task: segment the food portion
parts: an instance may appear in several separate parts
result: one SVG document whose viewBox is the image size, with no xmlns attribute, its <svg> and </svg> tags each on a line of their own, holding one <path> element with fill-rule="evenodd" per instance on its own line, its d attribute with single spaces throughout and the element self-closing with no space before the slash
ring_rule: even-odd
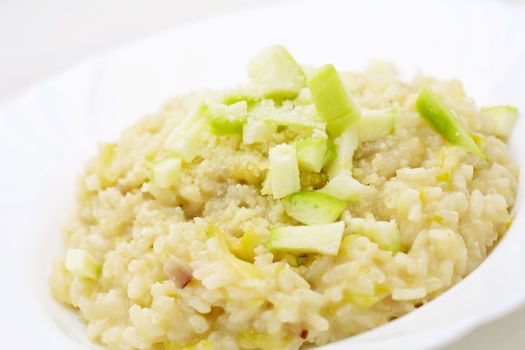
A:
<svg viewBox="0 0 525 350">
<path fill-rule="evenodd" d="M 518 184 L 518 169 L 509 156 L 507 143 L 519 113 L 513 106 L 479 107 L 465 94 L 459 82 L 418 77 L 409 83 L 400 81 L 393 66 L 376 62 L 363 72 L 343 72 L 328 64 L 318 68 L 300 65 L 283 46 L 268 47 L 249 63 L 250 83 L 223 91 L 206 91 L 172 99 L 158 114 L 148 116 L 124 132 L 119 142 L 101 145 L 98 156 L 89 161 L 78 185 L 76 214 L 64 229 L 65 254 L 54 259 L 50 290 L 57 301 L 73 307 L 86 323 L 88 336 L 110 349 L 199 350 L 281 349 L 294 350 L 327 343 L 380 326 L 432 300 L 475 269 L 509 228 Z"/>
</svg>

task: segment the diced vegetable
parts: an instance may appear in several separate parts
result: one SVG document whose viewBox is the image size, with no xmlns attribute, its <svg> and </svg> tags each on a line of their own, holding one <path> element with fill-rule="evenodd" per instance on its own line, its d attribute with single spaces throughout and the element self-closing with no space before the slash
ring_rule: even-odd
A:
<svg viewBox="0 0 525 350">
<path fill-rule="evenodd" d="M 470 133 L 470 137 L 471 136 L 473 140 L 480 149 L 483 149 L 485 145 L 485 138 L 482 134 L 472 132 L 474 133 Z"/>
<path fill-rule="evenodd" d="M 486 107 L 481 109 L 482 114 L 490 118 L 492 123 L 492 128 L 491 133 L 498 137 L 502 138 L 503 140 L 507 140 L 510 136 L 517 120 L 519 116 L 519 112 L 517 108 L 512 106 L 495 106 L 491 107 Z"/>
<path fill-rule="evenodd" d="M 180 176 L 182 163 L 180 158 L 176 157 L 171 157 L 155 163 L 152 167 L 151 172 L 151 182 L 154 186 L 162 188 L 168 188 L 175 184 Z"/>
<path fill-rule="evenodd" d="M 270 170 L 269 169 L 267 175 L 262 184 L 261 190 L 261 194 L 264 195 L 272 195 L 271 182 Z"/>
<path fill-rule="evenodd" d="M 328 167 L 327 170 L 329 177 L 332 178 L 344 170 L 351 171 L 353 165 L 352 163 L 354 151 L 358 148 L 358 140 L 357 131 L 355 127 L 349 127 L 345 132 L 335 139 L 336 156 L 335 158 Z"/>
<path fill-rule="evenodd" d="M 367 308 L 372 306 L 377 303 L 380 299 L 377 297 L 373 295 L 362 294 L 358 293 L 348 293 L 343 300 L 346 301 L 363 308 Z"/>
<path fill-rule="evenodd" d="M 248 118 L 247 122 L 243 125 L 243 144 L 251 144 L 262 143 L 270 141 L 274 132 L 276 131 L 276 125 L 270 123 L 263 120 L 259 120 L 252 118 Z"/>
<path fill-rule="evenodd" d="M 376 221 L 359 218 L 353 218 L 349 220 L 349 225 L 351 232 L 368 237 L 372 241 L 378 244 L 379 248 L 391 251 L 395 253 L 402 250 L 402 246 L 399 232 L 395 221 Z"/>
<path fill-rule="evenodd" d="M 327 141 L 327 137 L 314 136 L 306 139 L 298 140 L 295 144 L 297 155 L 298 162 L 300 169 L 310 171 L 316 172 L 320 172 L 324 164 L 327 150 L 328 146 Z"/>
<path fill-rule="evenodd" d="M 245 119 L 230 119 L 225 116 L 216 116 L 208 118 L 208 122 L 212 133 L 215 135 L 221 136 L 238 134 L 242 132 Z"/>
<path fill-rule="evenodd" d="M 231 250 L 234 255 L 243 260 L 249 262 L 253 262 L 254 256 L 255 256 L 254 249 L 258 246 L 259 242 L 259 238 L 257 234 L 252 230 L 244 231 L 244 234 L 236 241 L 229 245 Z"/>
<path fill-rule="evenodd" d="M 226 238 L 219 228 L 212 224 L 209 224 L 206 229 L 206 234 L 208 237 L 208 239 L 217 239 L 218 245 L 222 252 L 222 257 L 229 266 L 237 271 L 244 278 L 261 278 L 261 272 L 252 264 L 240 259 L 231 252 Z"/>
<path fill-rule="evenodd" d="M 363 109 L 361 118 L 358 124 L 358 131 L 359 141 L 363 141 L 365 142 L 378 140 L 392 133 L 395 122 L 395 119 L 397 115 L 397 109 L 393 106 L 392 108 L 380 109 L 375 110 Z"/>
<path fill-rule="evenodd" d="M 247 87 L 242 87 L 232 90 L 228 91 L 224 94 L 223 98 L 223 102 L 228 105 L 234 104 L 238 102 L 243 101 L 247 102 L 247 104 L 252 104 L 258 102 L 262 100 L 262 93 L 255 88 Z"/>
<path fill-rule="evenodd" d="M 113 143 L 105 143 L 99 145 L 99 154 L 97 167 L 97 171 L 100 182 L 103 187 L 113 186 L 117 181 L 119 176 L 119 172 L 118 168 L 112 166 L 114 160 L 115 160 L 117 152 L 117 144 Z"/>
<path fill-rule="evenodd" d="M 176 193 L 169 188 L 162 188 L 155 186 L 150 183 L 145 183 L 143 190 L 149 193 L 160 203 L 167 206 L 176 206 L 177 202 L 177 197 Z"/>
<path fill-rule="evenodd" d="M 323 167 L 325 167 L 331 163 L 336 157 L 336 147 L 333 141 L 329 136 L 327 139 L 327 149 L 324 158 L 323 163 Z"/>
<path fill-rule="evenodd" d="M 267 193 L 271 193 L 275 199 L 282 198 L 290 194 L 300 190 L 300 181 L 298 164 L 296 155 L 296 151 L 294 147 L 286 144 L 280 144 L 270 149 L 269 154 L 270 165 L 268 173 L 268 181 L 266 184 L 268 188 L 265 189 Z"/>
<path fill-rule="evenodd" d="M 84 249 L 68 249 L 66 254 L 65 265 L 66 269 L 75 277 L 84 278 L 95 280 L 99 278 L 101 270 L 101 264 Z"/>
<path fill-rule="evenodd" d="M 360 109 L 349 92 L 347 92 L 337 70 L 330 64 L 322 67 L 315 72 L 309 82 L 309 86 L 314 103 L 318 113 L 327 123 L 327 130 L 332 137 L 336 137 L 343 133 L 347 127 L 356 122 L 360 119 Z"/>
<path fill-rule="evenodd" d="M 351 256 L 353 247 L 354 247 L 356 241 L 360 239 L 367 239 L 362 236 L 357 234 L 349 234 L 345 235 L 341 243 L 339 254 L 339 255 L 348 257 Z"/>
<path fill-rule="evenodd" d="M 330 195 L 318 192 L 306 191 L 302 191 L 287 196 L 282 200 L 286 213 L 290 216 L 304 224 L 309 225 L 326 224 L 335 222 L 347 206 L 346 202 L 344 202 Z"/>
<path fill-rule="evenodd" d="M 378 285 L 373 289 L 375 289 L 373 294 L 360 293 L 354 292 L 346 292 L 343 300 L 363 308 L 367 308 L 372 306 L 390 294 L 389 289 L 383 285 Z"/>
<path fill-rule="evenodd" d="M 299 105 L 307 105 L 312 103 L 310 90 L 309 89 L 308 87 L 304 87 L 306 88 L 302 88 L 298 96 L 293 100 L 294 104 Z"/>
<path fill-rule="evenodd" d="M 438 173 L 435 180 L 447 182 L 452 178 L 453 174 L 456 170 L 459 163 L 461 159 L 457 151 L 462 152 L 459 148 L 450 145 L 446 145 L 441 147 L 436 157 L 439 162 L 439 168 Z"/>
<path fill-rule="evenodd" d="M 185 162 L 190 163 L 198 154 L 203 145 L 207 130 L 208 129 L 206 119 L 203 117 L 202 112 L 205 107 L 201 106 L 198 111 L 195 112 L 185 119 L 169 134 L 164 143 L 164 147 L 169 153 L 180 157 Z"/>
<path fill-rule="evenodd" d="M 330 195 L 348 203 L 356 203 L 365 197 L 368 191 L 368 188 L 353 178 L 349 171 L 345 170 L 342 170 L 325 185 L 322 189 L 317 191 L 323 193 Z"/>
<path fill-rule="evenodd" d="M 301 89 L 305 84 L 305 76 L 302 68 L 283 46 L 276 45 L 266 48 L 256 57 L 249 63 L 248 70 L 249 75 L 252 81 L 259 87 L 266 98 L 281 100 L 286 99 L 293 99 L 299 94 Z"/>
<path fill-rule="evenodd" d="M 273 100 L 263 100 L 250 110 L 250 115 L 252 118 L 270 123 L 280 127 L 283 126 L 302 129 L 314 129 L 325 130 L 325 123 L 316 118 L 315 107 L 311 105 L 297 106 L 289 101 L 285 101 L 278 107 Z"/>
<path fill-rule="evenodd" d="M 459 146 L 481 159 L 486 160 L 487 156 L 478 146 L 464 127 L 455 115 L 431 89 L 427 87 L 423 87 L 419 93 L 416 102 L 416 109 L 421 116 L 430 123 L 435 130 L 451 143 Z"/>
<path fill-rule="evenodd" d="M 247 331 L 237 335 L 237 341 L 242 349 L 258 350 L 262 349 L 267 350 L 280 350 L 288 348 L 293 338 L 289 336 L 279 337 L 274 336 L 266 333 L 259 333 L 252 331 Z"/>
<path fill-rule="evenodd" d="M 219 136 L 239 134 L 243 131 L 243 126 L 246 121 L 247 115 L 247 105 L 246 101 L 241 101 L 231 105 L 215 104 L 205 105 L 202 112 L 205 113 L 212 133 Z"/>
<path fill-rule="evenodd" d="M 271 251 L 275 252 L 304 253 L 316 253 L 330 255 L 337 255 L 340 246 L 344 228 L 344 223 L 341 221 L 330 224 L 306 226 L 290 226 L 273 228 L 271 232 L 269 246 Z"/>
</svg>

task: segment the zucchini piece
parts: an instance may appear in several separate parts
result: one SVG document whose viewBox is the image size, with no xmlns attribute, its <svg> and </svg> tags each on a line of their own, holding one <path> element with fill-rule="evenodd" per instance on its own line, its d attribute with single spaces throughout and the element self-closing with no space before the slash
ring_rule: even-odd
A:
<svg viewBox="0 0 525 350">
<path fill-rule="evenodd" d="M 245 119 L 231 119 L 225 116 L 216 116 L 208 118 L 208 121 L 212 134 L 219 136 L 222 136 L 239 134 L 242 132 L 244 123 L 245 123 Z"/>
<path fill-rule="evenodd" d="M 354 127 L 350 127 L 342 134 L 334 140 L 336 151 L 336 155 L 334 160 L 330 164 L 327 169 L 328 174 L 330 179 L 334 177 L 342 171 L 349 171 L 351 172 L 353 164 L 353 155 L 358 146 L 358 142 L 357 129 Z"/>
<path fill-rule="evenodd" d="M 74 276 L 80 278 L 84 278 L 93 280 L 97 280 L 99 278 L 101 271 L 101 264 L 84 249 L 68 249 L 66 254 L 65 265 L 66 269 Z"/>
<path fill-rule="evenodd" d="M 324 158 L 323 163 L 323 167 L 325 167 L 329 165 L 336 157 L 336 147 L 334 142 L 329 136 L 327 139 L 327 149 Z"/>
<path fill-rule="evenodd" d="M 333 65 L 329 64 L 320 68 L 314 73 L 309 82 L 309 86 L 314 103 L 318 113 L 322 119 L 326 121 L 328 133 L 333 137 L 337 137 L 344 132 L 346 128 L 356 122 L 360 119 L 360 109 L 350 93 L 346 89 L 337 71 Z"/>
<path fill-rule="evenodd" d="M 391 251 L 394 253 L 402 251 L 402 245 L 400 235 L 395 221 L 376 221 L 359 218 L 352 218 L 349 222 L 350 231 L 353 233 L 362 235 L 368 237 L 373 242 L 377 243 L 380 249 Z"/>
<path fill-rule="evenodd" d="M 247 119 L 247 105 L 246 101 L 241 101 L 231 105 L 213 104 L 205 105 L 202 112 L 206 114 L 207 120 L 212 134 L 219 136 L 233 135 L 242 133 L 244 125 Z"/>
<path fill-rule="evenodd" d="M 259 237 L 253 230 L 249 230 L 244 232 L 243 236 L 238 239 L 234 242 L 229 245 L 231 252 L 237 257 L 245 261 L 249 262 L 253 262 L 255 256 L 254 249 L 258 246 L 259 242 Z"/>
<path fill-rule="evenodd" d="M 169 134 L 164 143 L 165 150 L 172 155 L 179 156 L 184 162 L 189 163 L 197 156 L 204 143 L 204 140 L 208 131 L 207 123 L 202 113 L 205 111 L 205 105 L 201 105 L 197 111 L 193 112 L 190 116 L 183 120 L 181 124 L 174 128 L 174 130 Z"/>
<path fill-rule="evenodd" d="M 436 176 L 436 180 L 440 181 L 449 182 L 453 177 L 454 172 L 456 171 L 459 164 L 461 160 L 460 156 L 463 151 L 459 148 L 452 145 L 446 145 L 442 146 L 436 156 L 436 158 L 439 162 L 438 170 L 438 174 Z"/>
<path fill-rule="evenodd" d="M 242 349 L 250 349 L 257 350 L 261 349 L 268 350 L 276 350 L 289 349 L 291 344 L 294 340 L 291 335 L 285 335 L 282 337 L 278 337 L 265 333 L 260 333 L 253 331 L 246 331 L 237 335 L 236 338 L 238 343 Z"/>
<path fill-rule="evenodd" d="M 362 116 L 358 124 L 358 133 L 359 141 L 368 142 L 380 139 L 392 133 L 397 115 L 397 108 L 392 107 L 390 108 L 373 110 L 367 109 L 362 109 Z"/>
<path fill-rule="evenodd" d="M 152 167 L 151 172 L 151 183 L 155 186 L 161 188 L 168 188 L 172 186 L 177 181 L 180 176 L 182 163 L 180 158 L 176 157 L 171 157 L 155 163 Z"/>
<path fill-rule="evenodd" d="M 289 226 L 272 228 L 270 238 L 269 247 L 272 252 L 283 252 L 303 254 L 304 253 L 314 253 L 330 255 L 337 255 L 340 247 L 344 229 L 344 223 L 340 221 L 335 223 L 330 224 L 307 226 Z"/>
<path fill-rule="evenodd" d="M 254 119 L 264 121 L 275 125 L 279 127 L 289 127 L 293 128 L 314 130 L 316 129 L 324 131 L 325 127 L 325 123 L 318 118 L 315 114 L 315 106 L 296 106 L 288 101 L 283 103 L 281 106 L 277 106 L 273 100 L 263 100 L 250 110 L 250 117 Z"/>
<path fill-rule="evenodd" d="M 254 84 L 260 89 L 265 98 L 280 100 L 289 99 L 294 99 L 305 85 L 305 77 L 303 69 L 283 46 L 277 45 L 263 49 L 263 51 L 249 63 L 248 70 L 249 75 Z"/>
<path fill-rule="evenodd" d="M 315 172 L 320 172 L 325 162 L 325 157 L 328 149 L 327 138 L 320 136 L 315 136 L 309 138 L 296 141 L 295 144 L 297 155 L 298 162 L 300 169 Z"/>
<path fill-rule="evenodd" d="M 363 308 L 368 308 L 372 306 L 389 295 L 390 293 L 389 288 L 384 285 L 379 284 L 375 286 L 373 294 L 360 293 L 347 291 L 344 294 L 343 300 Z"/>
<path fill-rule="evenodd" d="M 318 191 L 318 192 L 330 195 L 336 198 L 347 203 L 356 203 L 363 199 L 366 195 L 368 191 L 368 187 L 360 183 L 360 182 L 353 178 L 349 171 L 343 170 L 329 181 L 325 186 Z"/>
<path fill-rule="evenodd" d="M 324 193 L 309 191 L 301 191 L 287 196 L 282 199 L 285 211 L 288 215 L 304 224 L 309 225 L 326 224 L 335 222 L 347 206 L 346 202 L 340 200 L 333 196 Z"/>
<path fill-rule="evenodd" d="M 452 144 L 459 146 L 483 160 L 487 160 L 486 154 L 479 148 L 461 122 L 447 106 L 443 102 L 439 96 L 434 93 L 429 87 L 423 87 L 420 91 L 416 101 L 416 110 L 423 118 L 429 122 L 436 132 L 440 134 Z"/>
<path fill-rule="evenodd" d="M 295 147 L 285 144 L 281 144 L 271 148 L 269 152 L 270 167 L 268 173 L 268 182 L 265 182 L 264 190 L 272 194 L 275 199 L 282 198 L 290 194 L 300 190 L 300 181 L 298 164 Z"/>
<path fill-rule="evenodd" d="M 234 255 L 230 249 L 227 238 L 224 234 L 218 227 L 211 223 L 209 223 L 206 228 L 205 232 L 208 239 L 216 239 L 219 248 L 222 254 L 217 258 L 221 259 L 222 258 L 228 265 L 234 269 L 245 279 L 258 278 L 262 277 L 261 273 L 257 267 L 251 263 L 241 259 Z"/>
<path fill-rule="evenodd" d="M 505 105 L 501 106 L 495 106 L 482 108 L 481 111 L 483 115 L 491 119 L 492 123 L 492 128 L 491 133 L 496 136 L 506 141 L 510 136 L 517 120 L 519 116 L 519 111 L 516 107 Z"/>
<path fill-rule="evenodd" d="M 252 86 L 245 87 L 241 87 L 233 89 L 228 91 L 222 96 L 222 100 L 226 105 L 230 105 L 234 104 L 238 102 L 245 101 L 248 105 L 252 105 L 256 103 L 262 101 L 263 97 L 262 93 L 255 88 L 250 87 Z"/>
<path fill-rule="evenodd" d="M 243 143 L 248 145 L 253 144 L 262 143 L 270 141 L 277 128 L 274 124 L 269 123 L 263 120 L 259 120 L 252 118 L 248 118 L 247 122 L 243 125 Z"/>
</svg>

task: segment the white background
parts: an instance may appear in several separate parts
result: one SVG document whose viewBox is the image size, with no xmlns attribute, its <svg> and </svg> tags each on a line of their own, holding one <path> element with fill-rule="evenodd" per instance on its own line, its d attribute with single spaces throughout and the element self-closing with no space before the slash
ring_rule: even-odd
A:
<svg viewBox="0 0 525 350">
<path fill-rule="evenodd" d="M 59 71 L 95 53 L 142 38 L 191 22 L 237 9 L 279 2 L 278 0 L 109 0 L 0 0 L 0 103 L 17 95 L 30 85 Z M 482 327 L 450 346 L 445 350 L 464 350 L 471 349 L 484 350 L 495 349 L 504 350 L 525 349 L 525 306 L 501 320 Z M 525 1 L 520 2 L 525 6 Z"/>
</svg>

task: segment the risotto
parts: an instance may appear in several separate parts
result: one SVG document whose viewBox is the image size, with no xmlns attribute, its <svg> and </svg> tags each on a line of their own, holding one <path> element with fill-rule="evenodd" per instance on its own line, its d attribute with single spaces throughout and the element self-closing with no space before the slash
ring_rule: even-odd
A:
<svg viewBox="0 0 525 350">
<path fill-rule="evenodd" d="M 519 112 L 512 106 L 479 107 L 465 94 L 460 83 L 417 76 L 411 83 L 401 82 L 393 66 L 374 61 L 365 72 L 342 72 L 329 65 L 316 68 L 299 65 L 283 46 L 268 47 L 249 63 L 250 84 L 228 90 L 199 92 L 170 100 L 159 113 L 146 117 L 124 132 L 117 142 L 100 145 L 98 155 L 89 161 L 78 184 L 76 216 L 64 228 L 65 254 L 54 260 L 50 283 L 51 293 L 58 302 L 71 306 L 86 323 L 88 337 L 110 349 L 229 349 L 298 349 L 311 345 L 321 345 L 369 330 L 416 309 L 460 281 L 483 261 L 512 222 L 512 211 L 518 184 L 518 168 L 509 157 L 506 143 Z"/>
</svg>

